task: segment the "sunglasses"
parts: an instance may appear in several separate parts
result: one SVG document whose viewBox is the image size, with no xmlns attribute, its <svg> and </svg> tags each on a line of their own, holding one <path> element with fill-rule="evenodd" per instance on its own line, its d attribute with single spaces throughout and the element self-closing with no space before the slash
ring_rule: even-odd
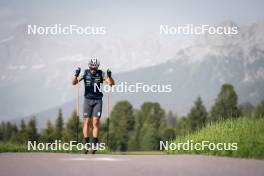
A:
<svg viewBox="0 0 264 176">
<path fill-rule="evenodd" d="M 99 68 L 95 65 L 90 65 L 89 68 L 93 70 L 95 70 Z"/>
</svg>

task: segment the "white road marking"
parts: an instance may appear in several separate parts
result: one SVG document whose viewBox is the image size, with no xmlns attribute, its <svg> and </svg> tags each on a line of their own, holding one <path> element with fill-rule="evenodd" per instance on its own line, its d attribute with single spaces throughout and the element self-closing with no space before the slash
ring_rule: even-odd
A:
<svg viewBox="0 0 264 176">
<path fill-rule="evenodd" d="M 127 159 L 121 159 L 113 158 L 109 158 L 103 157 L 105 158 L 63 158 L 60 160 L 75 161 L 123 161 Z"/>
</svg>

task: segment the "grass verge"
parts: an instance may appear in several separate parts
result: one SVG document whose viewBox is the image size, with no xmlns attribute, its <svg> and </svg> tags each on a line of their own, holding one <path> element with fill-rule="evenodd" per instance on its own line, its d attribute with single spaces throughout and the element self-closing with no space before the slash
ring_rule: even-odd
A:
<svg viewBox="0 0 264 176">
<path fill-rule="evenodd" d="M 264 119 L 239 118 L 240 119 L 230 119 L 223 121 L 215 123 L 210 124 L 198 131 L 192 134 L 178 137 L 172 142 L 176 144 L 185 142 L 189 140 L 193 140 L 193 143 L 202 143 L 202 141 L 208 141 L 211 143 L 237 143 L 237 150 L 209 150 L 207 147 L 203 150 L 195 150 L 197 149 L 189 150 L 185 150 L 181 149 L 177 150 L 169 150 L 168 153 L 171 154 L 201 154 L 223 156 L 227 156 L 245 158 L 253 158 L 264 159 Z"/>
</svg>

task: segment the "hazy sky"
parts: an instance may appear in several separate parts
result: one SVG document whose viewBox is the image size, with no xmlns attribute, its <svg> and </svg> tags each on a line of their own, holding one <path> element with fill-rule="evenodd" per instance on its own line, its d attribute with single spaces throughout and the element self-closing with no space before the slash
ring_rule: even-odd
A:
<svg viewBox="0 0 264 176">
<path fill-rule="evenodd" d="M 167 24 L 174 25 L 191 23 L 196 24 L 218 24 L 226 20 L 232 20 L 240 24 L 250 24 L 259 20 L 264 19 L 264 14 L 263 9 L 264 5 L 264 1 L 260 0 L 190 0 L 183 0 L 185 1 L 176 0 L 130 1 L 119 0 L 121 1 L 100 0 L 88 1 L 89 0 L 77 1 L 62 1 L 46 0 L 41 2 L 32 0 L 23 2 L 18 0 L 14 1 L 6 0 L 7 1 L 0 0 L 0 20 L 8 18 L 12 20 L 18 16 L 21 23 L 32 23 L 47 24 L 51 23 L 74 24 L 99 24 L 107 26 L 113 33 L 128 33 L 157 32 L 159 24 Z"/>
<path fill-rule="evenodd" d="M 170 58 L 171 56 L 164 56 L 165 53 L 170 53 L 173 55 L 176 50 L 191 43 L 194 36 L 190 35 L 186 36 L 182 35 L 172 36 L 159 35 L 161 24 L 173 26 L 189 24 L 201 25 L 206 24 L 212 25 L 219 24 L 227 20 L 231 20 L 240 25 L 248 25 L 260 20 L 264 20 L 264 13 L 262 8 L 264 7 L 264 1 L 260 0 L 187 0 L 182 1 L 176 0 L 159 0 L 145 1 L 133 0 L 135 1 L 119 0 L 114 1 L 108 0 L 96 0 L 92 1 L 86 0 L 65 1 L 61 0 L 60 1 L 48 0 L 43 1 L 27 0 L 23 1 L 17 0 L 0 0 L 0 41 L 4 41 L 14 35 L 20 29 L 20 25 L 35 24 L 42 26 L 47 26 L 57 24 L 68 25 L 72 24 L 82 26 L 105 26 L 107 31 L 106 35 L 100 36 L 99 35 L 86 37 L 75 35 L 68 37 L 58 35 L 50 37 L 53 38 L 59 37 L 59 42 L 64 42 L 62 39 L 70 40 L 65 42 L 74 45 L 80 43 L 84 40 L 94 39 L 99 42 L 103 43 L 107 40 L 110 44 L 103 50 L 111 49 L 112 41 L 118 42 L 127 49 L 131 49 L 131 51 L 123 51 L 131 54 L 139 44 L 139 41 L 154 41 L 156 38 L 164 48 L 174 47 L 172 52 L 166 50 L 163 54 L 164 57 Z M 153 43 L 144 45 L 151 48 Z"/>
</svg>

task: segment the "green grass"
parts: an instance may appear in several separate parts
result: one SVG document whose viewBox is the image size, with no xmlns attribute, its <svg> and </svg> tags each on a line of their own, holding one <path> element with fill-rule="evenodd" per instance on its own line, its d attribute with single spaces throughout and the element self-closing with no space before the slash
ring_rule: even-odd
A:
<svg viewBox="0 0 264 176">
<path fill-rule="evenodd" d="M 6 143 L 2 142 L 0 144 L 0 153 L 7 152 L 28 152 L 27 147 L 28 146 L 15 144 L 10 143 Z"/>
<path fill-rule="evenodd" d="M 264 119 L 258 119 L 240 118 L 238 119 L 230 119 L 216 123 L 210 124 L 203 128 L 201 130 L 189 135 L 181 136 L 177 138 L 172 142 L 177 144 L 185 142 L 188 140 L 193 140 L 193 143 L 200 143 L 203 141 L 208 141 L 211 143 L 237 143 L 237 150 L 210 150 L 206 147 L 205 150 L 171 150 L 168 151 L 169 154 L 201 154 L 223 156 L 227 156 L 247 158 L 255 158 L 264 159 Z"/>
<path fill-rule="evenodd" d="M 193 140 L 193 143 L 200 143 L 203 141 L 208 141 L 211 143 L 237 143 L 238 149 L 236 150 L 210 150 L 206 147 L 205 150 L 170 150 L 166 152 L 169 154 L 203 154 L 208 155 L 227 156 L 245 158 L 255 158 L 264 159 L 264 119 L 258 119 L 241 118 L 237 119 L 230 119 L 216 123 L 210 124 L 203 128 L 201 130 L 189 135 L 176 137 L 178 138 L 172 142 L 177 144 L 186 142 L 188 140 Z M 77 149 L 70 151 L 54 151 L 50 150 L 46 151 L 28 151 L 26 145 L 22 145 L 7 143 L 0 142 L 0 153 L 5 152 L 53 152 L 62 153 L 83 153 L 83 151 L 78 151 Z M 118 155 L 122 154 L 127 155 L 151 155 L 166 154 L 162 151 L 139 151 L 119 152 L 115 152 L 107 150 L 102 151 L 97 151 L 97 154 L 111 154 Z"/>
</svg>

